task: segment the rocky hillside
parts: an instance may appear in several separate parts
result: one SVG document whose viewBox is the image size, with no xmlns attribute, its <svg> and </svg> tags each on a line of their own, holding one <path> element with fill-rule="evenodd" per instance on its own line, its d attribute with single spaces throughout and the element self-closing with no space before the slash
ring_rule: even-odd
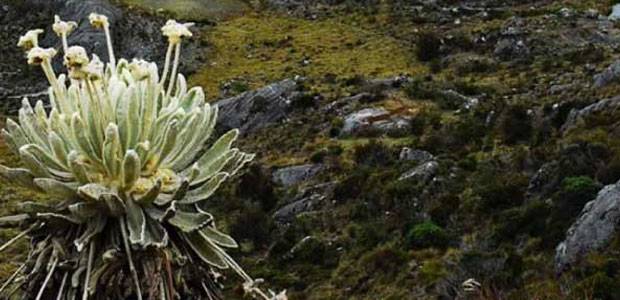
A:
<svg viewBox="0 0 620 300">
<path fill-rule="evenodd" d="M 258 154 L 255 163 L 211 200 L 214 215 L 242 246 L 234 255 L 253 274 L 279 289 L 287 289 L 291 299 L 620 299 L 620 120 L 620 8 L 614 0 L 513 1 L 387 0 L 284 0 L 232 1 L 184 0 L 173 6 L 166 1 L 76 1 L 0 0 L 0 94 L 4 116 L 10 116 L 23 96 L 45 100 L 43 75 L 27 66 L 15 43 L 26 28 L 41 27 L 48 30 L 41 44 L 54 46 L 49 24 L 54 14 L 82 22 L 71 43 L 80 43 L 103 38 L 89 29 L 84 17 L 93 10 L 110 15 L 118 53 L 161 61 L 165 46 L 158 29 L 168 17 L 197 22 L 194 38 L 184 49 L 181 66 L 192 84 L 204 87 L 209 98 L 220 107 L 219 130 L 238 126 L 242 132 L 241 149 Z M 21 199 L 47 199 L 0 183 L 0 211 L 11 211 Z M 19 248 L 0 259 L 0 279 L 11 273 L 20 254 Z M 234 278 L 229 279 L 226 292 L 232 300 L 244 295 Z M 0 163 L 9 164 L 16 159 L 0 144 Z M 0 230 L 0 245 L 11 234 Z M 104 48 L 88 49 L 105 57 Z"/>
</svg>

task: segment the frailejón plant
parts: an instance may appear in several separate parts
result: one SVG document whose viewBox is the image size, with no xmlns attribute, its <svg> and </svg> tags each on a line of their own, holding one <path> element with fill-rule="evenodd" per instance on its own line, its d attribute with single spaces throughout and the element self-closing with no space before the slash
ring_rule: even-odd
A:
<svg viewBox="0 0 620 300">
<path fill-rule="evenodd" d="M 47 111 L 39 100 L 34 107 L 24 98 L 17 122 L 8 119 L 2 136 L 11 149 L 19 155 L 23 168 L 0 167 L 0 174 L 6 181 L 52 195 L 63 200 L 52 204 L 22 202 L 22 214 L 0 218 L 0 226 L 20 226 L 24 231 L 0 247 L 1 252 L 23 236 L 31 239 L 31 245 L 27 260 L 0 288 L 0 293 L 8 294 L 21 290 L 26 299 L 215 299 L 220 297 L 219 269 L 233 269 L 244 281 L 243 289 L 253 298 L 286 299 L 285 293 L 264 292 L 256 286 L 262 280 L 250 278 L 224 249 L 237 247 L 235 240 L 217 229 L 205 202 L 225 180 L 234 174 L 255 156 L 231 147 L 238 135 L 238 130 L 231 130 L 217 139 L 210 140 L 217 118 L 217 108 L 206 103 L 202 89 L 198 87 L 188 89 L 185 78 L 178 71 L 182 38 L 191 36 L 190 23 L 182 24 L 169 20 L 161 30 L 169 43 L 161 76 L 155 63 L 139 60 L 116 59 L 113 51 L 108 20 L 104 15 L 90 14 L 91 25 L 104 31 L 107 39 L 109 63 L 103 64 L 95 54 L 90 59 L 83 47 L 68 45 L 67 37 L 78 25 L 74 22 L 65 22 L 56 17 L 52 28 L 61 40 L 67 74 L 55 75 L 51 61 L 58 52 L 52 48 L 43 48 L 38 45 L 38 36 L 43 30 L 31 30 L 20 38 L 18 45 L 26 50 L 29 64 L 39 65 L 50 83 L 49 96 L 51 110 Z"/>
</svg>

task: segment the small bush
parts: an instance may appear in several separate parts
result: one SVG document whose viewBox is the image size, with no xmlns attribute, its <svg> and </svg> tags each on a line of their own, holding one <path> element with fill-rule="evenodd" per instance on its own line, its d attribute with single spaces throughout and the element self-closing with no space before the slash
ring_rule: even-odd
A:
<svg viewBox="0 0 620 300">
<path fill-rule="evenodd" d="M 576 177 L 568 177 L 563 180 L 561 188 L 554 198 L 554 204 L 559 207 L 565 216 L 576 216 L 587 202 L 594 200 L 598 192 L 601 188 L 601 185 L 596 182 L 591 178 L 586 176 L 578 176 Z"/>
<path fill-rule="evenodd" d="M 440 50 L 442 41 L 435 32 L 428 31 L 420 34 L 417 42 L 416 53 L 417 57 L 420 61 L 427 62 L 439 57 L 440 55 Z"/>
<path fill-rule="evenodd" d="M 393 163 L 396 157 L 395 153 L 384 144 L 375 140 L 371 140 L 371 141 L 365 144 L 356 146 L 354 149 L 354 161 L 358 164 L 369 166 L 385 166 Z"/>
<path fill-rule="evenodd" d="M 268 245 L 270 241 L 271 218 L 260 208 L 255 205 L 250 205 L 242 210 L 240 212 L 231 225 L 230 231 L 232 236 L 238 239 L 251 241 L 254 245 L 259 247 Z"/>
<path fill-rule="evenodd" d="M 414 248 L 425 248 L 432 247 L 443 248 L 447 246 L 449 241 L 449 237 L 445 230 L 434 223 L 430 221 L 425 222 L 420 224 L 415 225 L 407 234 L 406 239 L 407 246 Z"/>
<path fill-rule="evenodd" d="M 521 105 L 514 105 L 508 107 L 504 112 L 500 119 L 500 123 L 499 126 L 504 142 L 508 144 L 514 144 L 523 141 L 528 141 L 532 134 L 532 126 L 530 118 L 527 111 L 528 111 L 526 107 Z"/>
<path fill-rule="evenodd" d="M 367 272 L 371 274 L 375 272 L 379 272 L 383 274 L 393 273 L 400 269 L 402 265 L 406 263 L 406 253 L 388 246 L 382 246 L 370 252 L 361 258 L 362 265 L 365 266 Z"/>
</svg>

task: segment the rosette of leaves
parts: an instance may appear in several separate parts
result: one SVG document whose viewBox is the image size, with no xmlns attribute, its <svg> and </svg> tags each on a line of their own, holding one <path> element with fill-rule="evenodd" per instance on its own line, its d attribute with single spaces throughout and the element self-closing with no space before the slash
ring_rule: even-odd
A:
<svg viewBox="0 0 620 300">
<path fill-rule="evenodd" d="M 252 280 L 224 249 L 237 247 L 235 240 L 216 228 L 213 217 L 206 209 L 206 202 L 224 181 L 232 176 L 254 157 L 232 146 L 238 135 L 238 129 L 228 131 L 218 138 L 211 138 L 217 119 L 217 107 L 207 104 L 201 87 L 188 88 L 184 77 L 177 73 L 182 38 L 190 36 L 189 25 L 168 21 L 162 30 L 169 42 L 164 68 L 160 77 L 156 63 L 139 60 L 116 60 L 112 48 L 107 17 L 93 13 L 89 19 L 93 26 L 103 29 L 107 37 L 110 62 L 104 65 L 94 54 L 90 59 L 82 47 L 68 45 L 67 37 L 76 26 L 76 22 L 64 22 L 57 17 L 53 29 L 63 41 L 64 62 L 69 74 L 56 76 L 51 61 L 57 50 L 39 48 L 37 37 L 43 30 L 30 31 L 20 39 L 19 45 L 26 49 L 29 63 L 41 66 L 50 83 L 49 98 L 51 109 L 47 111 L 39 100 L 33 107 L 25 98 L 16 122 L 8 118 L 2 137 L 19 157 L 23 167 L 15 168 L 0 166 L 0 175 L 7 181 L 63 200 L 51 204 L 21 202 L 21 214 L 0 218 L 0 226 L 20 226 L 24 231 L 0 247 L 0 252 L 20 238 L 29 236 L 31 243 L 28 258 L 0 288 L 0 293 L 21 290 L 27 299 L 141 299 L 145 297 L 152 299 L 213 299 L 219 297 L 219 270 L 232 269 L 245 280 L 244 288 L 250 295 L 270 299 L 285 299 L 284 293 L 267 295 L 255 286 L 261 280 Z"/>
</svg>

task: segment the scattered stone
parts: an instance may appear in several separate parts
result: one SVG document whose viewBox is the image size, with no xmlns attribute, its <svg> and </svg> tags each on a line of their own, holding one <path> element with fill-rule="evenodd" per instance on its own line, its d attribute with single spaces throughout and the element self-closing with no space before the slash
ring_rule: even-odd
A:
<svg viewBox="0 0 620 300">
<path fill-rule="evenodd" d="M 234 97 L 218 101 L 214 104 L 219 107 L 218 126 L 225 130 L 238 127 L 243 135 L 257 130 L 278 122 L 286 118 L 298 85 L 297 82 L 291 79 L 287 79 L 256 90 L 243 93 Z"/>
<path fill-rule="evenodd" d="M 399 180 L 412 180 L 424 183 L 426 183 L 433 179 L 437 173 L 439 168 L 439 164 L 435 161 L 429 161 L 418 166 L 411 170 L 406 172 L 399 177 Z"/>
<path fill-rule="evenodd" d="M 286 187 L 298 184 L 311 178 L 318 174 L 322 170 L 323 166 L 321 165 L 309 164 L 305 164 L 307 165 L 302 165 L 287 167 L 276 170 L 273 174 L 273 181 L 276 183 Z"/>
<path fill-rule="evenodd" d="M 410 127 L 411 119 L 405 116 L 393 115 L 382 107 L 376 108 L 368 108 L 352 113 L 345 117 L 344 124 L 342 131 L 342 135 L 352 135 L 359 134 L 370 131 L 377 131 L 383 133 L 406 130 Z"/>
<path fill-rule="evenodd" d="M 600 191 L 595 199 L 587 203 L 583 209 L 580 216 L 570 228 L 567 232 L 566 239 L 556 247 L 556 255 L 555 260 L 556 270 L 559 274 L 577 262 L 588 253 L 598 250 L 606 246 L 612 237 L 616 235 L 618 225 L 620 221 L 620 187 L 620 183 L 616 183 L 605 187 Z"/>
<path fill-rule="evenodd" d="M 598 74 L 594 75 L 593 79 L 594 83 L 593 88 L 600 88 L 608 85 L 612 83 L 617 82 L 620 77 L 620 61 L 615 61 L 602 72 Z"/>
<path fill-rule="evenodd" d="M 430 152 L 422 150 L 414 149 L 412 149 L 408 147 L 403 147 L 399 155 L 399 160 L 413 161 L 417 164 L 421 164 L 430 161 L 434 160 L 435 158 Z"/>
</svg>

